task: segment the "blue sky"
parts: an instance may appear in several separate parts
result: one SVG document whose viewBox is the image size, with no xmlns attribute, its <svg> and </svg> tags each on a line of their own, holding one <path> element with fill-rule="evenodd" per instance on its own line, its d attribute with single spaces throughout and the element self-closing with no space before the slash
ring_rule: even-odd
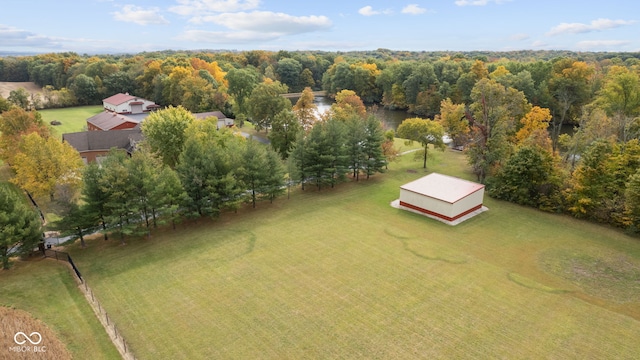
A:
<svg viewBox="0 0 640 360">
<path fill-rule="evenodd" d="M 0 51 L 35 52 L 121 53 L 171 49 L 296 50 L 319 50 L 338 51 L 387 49 L 417 51 L 465 51 L 478 50 L 507 51 L 511 50 L 640 51 L 640 2 L 625 0 L 568 0 L 458 0 L 354 1 L 350 0 L 288 1 L 264 0 L 40 0 L 3 0 L 0 9 Z"/>
</svg>

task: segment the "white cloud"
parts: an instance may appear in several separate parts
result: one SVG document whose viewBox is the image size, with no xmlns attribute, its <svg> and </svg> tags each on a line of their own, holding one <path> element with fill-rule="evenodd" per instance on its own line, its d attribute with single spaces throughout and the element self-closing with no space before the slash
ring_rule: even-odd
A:
<svg viewBox="0 0 640 360">
<path fill-rule="evenodd" d="M 531 47 L 536 48 L 540 48 L 547 47 L 548 45 L 548 44 L 542 41 L 538 40 L 536 41 L 534 41 L 531 45 Z"/>
<path fill-rule="evenodd" d="M 201 22 L 210 22 L 227 27 L 232 30 L 261 32 L 286 35 L 326 30 L 332 26 L 330 19 L 324 16 L 294 16 L 282 13 L 277 13 L 266 11 L 255 11 L 250 13 L 244 12 L 228 13 L 206 16 L 197 19 Z"/>
<path fill-rule="evenodd" d="M 135 23 L 139 25 L 158 24 L 167 24 L 169 23 L 163 16 L 159 14 L 160 10 L 158 8 L 154 7 L 148 9 L 144 9 L 140 7 L 133 5 L 123 5 L 120 11 L 114 12 L 112 14 L 115 20 L 119 21 Z"/>
<path fill-rule="evenodd" d="M 592 21 L 588 24 L 580 23 L 562 23 L 552 28 L 547 34 L 549 36 L 561 35 L 566 33 L 575 34 L 606 30 L 632 24 L 636 22 L 632 20 L 614 20 L 601 18 Z"/>
<path fill-rule="evenodd" d="M 582 50 L 591 50 L 606 49 L 617 48 L 626 45 L 630 44 L 631 42 L 627 40 L 588 40 L 584 41 L 581 41 L 576 44 L 577 47 Z"/>
<path fill-rule="evenodd" d="M 370 6 L 361 7 L 358 11 L 359 14 L 365 16 L 371 16 L 384 14 L 385 15 L 391 14 L 393 12 L 389 9 L 381 10 L 375 10 Z"/>
<path fill-rule="evenodd" d="M 253 31 L 225 32 L 198 30 L 188 30 L 176 38 L 176 40 L 198 42 L 202 43 L 223 44 L 229 44 L 248 43 L 262 41 L 270 41 L 278 38 L 283 35 L 279 33 L 259 32 Z"/>
<path fill-rule="evenodd" d="M 197 15 L 206 15 L 214 13 L 221 13 L 243 11 L 257 9 L 260 4 L 260 0 L 177 0 L 178 5 L 169 8 L 169 11 L 182 15 L 188 16 Z"/>
<path fill-rule="evenodd" d="M 524 33 L 517 33 L 519 34 L 514 34 L 509 37 L 509 40 L 517 41 L 521 41 L 529 39 L 530 36 L 528 34 Z"/>
<path fill-rule="evenodd" d="M 403 8 L 401 12 L 404 14 L 408 14 L 417 15 L 427 12 L 427 9 L 423 8 L 422 8 L 417 4 L 409 4 Z"/>
<path fill-rule="evenodd" d="M 511 1 L 512 0 L 457 0 L 453 3 L 458 6 L 483 6 L 487 5 L 492 2 L 498 4 L 503 4 L 503 3 Z"/>
<path fill-rule="evenodd" d="M 40 35 L 24 30 L 0 24 L 0 44 L 4 47 L 14 46 L 17 47 L 33 47 L 56 48 L 61 47 L 60 39 L 57 39 Z"/>
</svg>

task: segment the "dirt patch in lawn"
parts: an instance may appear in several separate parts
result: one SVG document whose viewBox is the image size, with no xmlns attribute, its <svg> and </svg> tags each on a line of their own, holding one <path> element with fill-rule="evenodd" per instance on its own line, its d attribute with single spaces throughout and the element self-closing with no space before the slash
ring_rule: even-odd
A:
<svg viewBox="0 0 640 360">
<path fill-rule="evenodd" d="M 609 253 L 603 252 L 595 253 L 588 251 L 566 250 L 544 252 L 540 257 L 542 268 L 546 271 L 570 281 L 579 286 L 589 295 L 619 303 L 636 302 L 640 299 L 640 261 L 622 253 Z"/>
</svg>

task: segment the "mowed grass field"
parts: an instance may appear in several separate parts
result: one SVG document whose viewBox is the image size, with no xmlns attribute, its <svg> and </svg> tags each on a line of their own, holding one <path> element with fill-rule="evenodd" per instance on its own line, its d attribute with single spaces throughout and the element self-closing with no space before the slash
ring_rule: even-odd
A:
<svg viewBox="0 0 640 360">
<path fill-rule="evenodd" d="M 50 126 L 50 127 L 56 136 L 62 137 L 62 134 L 82 131 L 86 130 L 86 120 L 91 117 L 103 111 L 103 107 L 100 105 L 93 105 L 89 106 L 82 106 L 66 108 L 38 110 L 42 115 L 43 119 L 46 124 L 50 124 L 51 121 L 56 120 L 60 121 L 62 125 Z"/>
<path fill-rule="evenodd" d="M 51 259 L 33 259 L 18 262 L 9 270 L 0 270 L 0 307 L 14 308 L 27 312 L 33 317 L 43 322 L 60 342 L 61 341 L 74 359 L 118 359 L 120 356 L 108 337 L 104 329 L 96 317 L 77 286 L 68 267 L 64 264 Z M 8 347 L 16 345 L 13 338 L 14 333 L 0 333 L 0 359 L 12 359 L 15 354 L 9 352 Z M 54 339 L 49 339 L 43 334 L 43 342 L 38 346 L 54 346 Z M 20 329 L 28 334 L 38 329 Z"/>
<path fill-rule="evenodd" d="M 454 227 L 422 216 L 393 208 L 388 204 L 399 196 L 398 186 L 426 174 L 411 154 L 390 165 L 391 172 L 357 183 L 343 184 L 334 189 L 294 191 L 289 199 L 284 197 L 211 220 L 202 220 L 155 232 L 151 239 L 130 239 L 124 247 L 116 240 L 92 239 L 87 249 L 71 246 L 74 259 L 139 359 L 276 359 L 331 358 L 394 359 L 436 358 L 583 359 L 587 358 L 638 359 L 640 347 L 640 241 L 612 229 L 485 198 L 489 211 Z M 463 153 L 436 151 L 428 169 L 470 179 Z"/>
</svg>

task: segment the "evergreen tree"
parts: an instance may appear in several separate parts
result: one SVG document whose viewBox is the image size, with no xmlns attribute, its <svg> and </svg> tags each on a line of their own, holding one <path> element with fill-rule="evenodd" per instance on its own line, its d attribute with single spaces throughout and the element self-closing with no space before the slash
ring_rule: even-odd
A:
<svg viewBox="0 0 640 360">
<path fill-rule="evenodd" d="M 8 269 L 10 256 L 21 255 L 31 252 L 42 237 L 41 223 L 36 212 L 28 206 L 25 200 L 5 184 L 0 184 L 0 257 L 3 269 Z"/>
</svg>

